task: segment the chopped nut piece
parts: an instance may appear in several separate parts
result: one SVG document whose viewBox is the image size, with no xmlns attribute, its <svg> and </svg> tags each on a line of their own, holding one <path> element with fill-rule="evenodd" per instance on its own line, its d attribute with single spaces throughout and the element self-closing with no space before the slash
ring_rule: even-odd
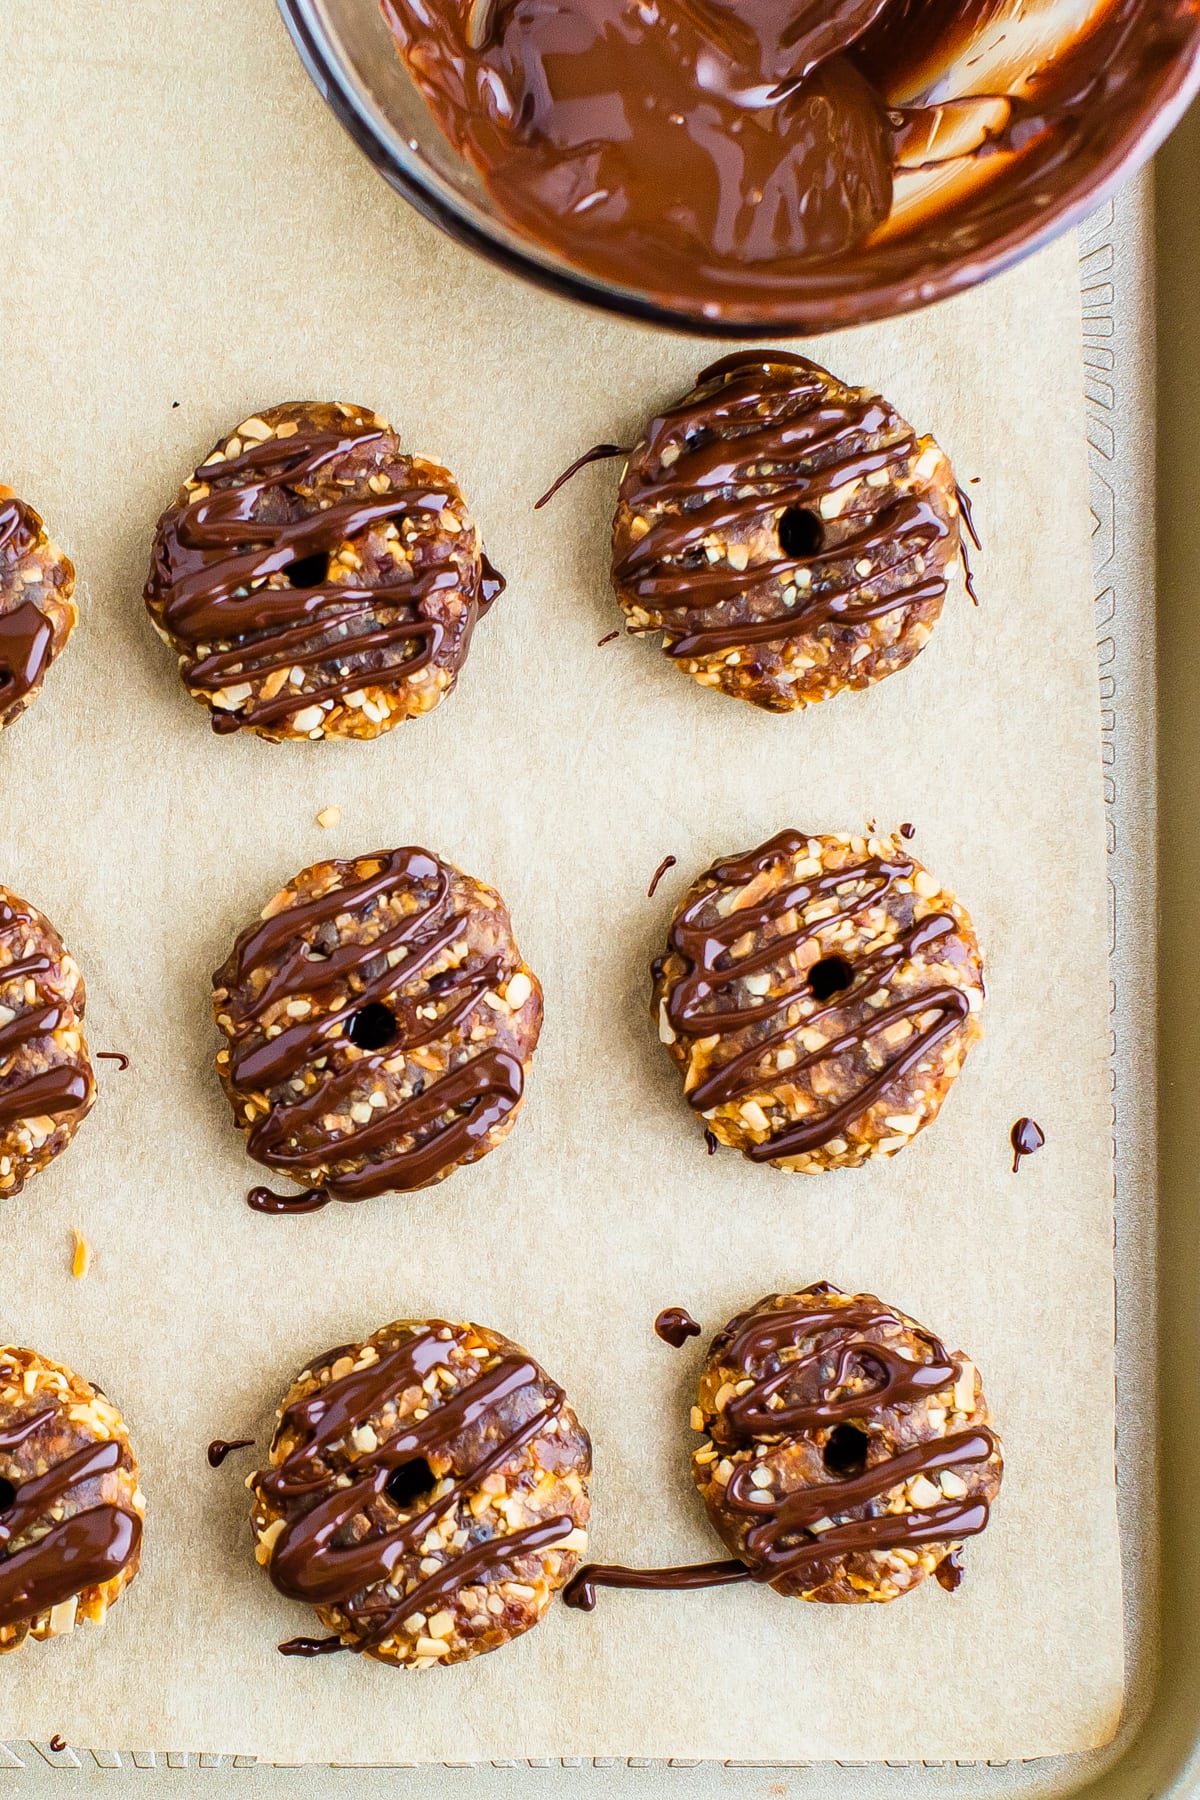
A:
<svg viewBox="0 0 1200 1800">
<path fill-rule="evenodd" d="M 73 1236 L 72 1276 L 79 1281 L 87 1277 L 91 1259 L 91 1247 L 85 1236 L 76 1229 Z"/>
</svg>

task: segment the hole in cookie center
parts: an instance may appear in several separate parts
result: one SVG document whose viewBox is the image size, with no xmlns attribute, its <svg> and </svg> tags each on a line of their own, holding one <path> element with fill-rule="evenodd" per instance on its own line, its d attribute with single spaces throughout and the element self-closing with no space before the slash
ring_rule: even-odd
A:
<svg viewBox="0 0 1200 1800">
<path fill-rule="evenodd" d="M 823 1462 L 827 1471 L 836 1477 L 850 1478 L 862 1473 L 865 1469 L 870 1442 L 869 1435 L 853 1424 L 843 1423 L 834 1428 L 823 1449 Z"/>
<path fill-rule="evenodd" d="M 378 1002 L 371 1002 L 352 1015 L 345 1028 L 345 1036 L 360 1049 L 371 1051 L 382 1049 L 396 1038 L 399 1028 L 396 1018 L 388 1007 Z"/>
<path fill-rule="evenodd" d="M 13 675 L 11 670 L 0 664 L 0 691 L 7 689 L 13 682 Z"/>
<path fill-rule="evenodd" d="M 791 507 L 784 511 L 779 520 L 778 535 L 780 547 L 785 555 L 791 558 L 802 559 L 813 555 L 821 548 L 824 538 L 824 529 L 819 515 L 805 508 Z"/>
<path fill-rule="evenodd" d="M 854 977 L 853 967 L 843 956 L 832 955 L 817 962 L 809 972 L 809 988 L 816 999 L 823 1001 L 842 991 L 850 985 Z"/>
<path fill-rule="evenodd" d="M 0 1479 L 0 1514 L 9 1510 L 16 1498 L 17 1490 L 14 1484 L 6 1479 Z"/>
<path fill-rule="evenodd" d="M 391 1500 L 401 1509 L 408 1509 L 422 1496 L 427 1494 L 436 1484 L 436 1477 L 425 1459 L 415 1459 L 400 1465 L 394 1470 L 387 1481 L 385 1490 Z"/>
<path fill-rule="evenodd" d="M 294 561 L 284 570 L 288 582 L 295 588 L 315 588 L 324 584 L 329 574 L 330 557 L 327 552 L 317 552 Z"/>
</svg>

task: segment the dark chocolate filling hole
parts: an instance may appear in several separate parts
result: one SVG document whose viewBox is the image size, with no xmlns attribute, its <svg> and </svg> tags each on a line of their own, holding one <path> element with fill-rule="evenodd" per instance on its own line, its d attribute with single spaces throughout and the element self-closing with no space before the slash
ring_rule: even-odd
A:
<svg viewBox="0 0 1200 1800">
<path fill-rule="evenodd" d="M 374 1051 L 384 1048 L 396 1038 L 399 1028 L 396 1018 L 388 1007 L 378 1002 L 371 1002 L 352 1015 L 345 1029 L 345 1036 L 360 1049 Z"/>
<path fill-rule="evenodd" d="M 870 1439 L 868 1434 L 853 1424 L 843 1423 L 833 1429 L 823 1449 L 823 1460 L 825 1468 L 830 1474 L 842 1478 L 852 1478 L 862 1473 L 866 1467 Z"/>
<path fill-rule="evenodd" d="M 409 1509 L 423 1496 L 427 1495 L 436 1484 L 437 1479 L 426 1460 L 419 1458 L 402 1464 L 393 1471 L 387 1482 L 385 1491 L 396 1506 L 402 1509 Z"/>
<path fill-rule="evenodd" d="M 854 977 L 853 967 L 844 957 L 834 955 L 818 961 L 809 972 L 809 986 L 814 997 L 821 1001 L 827 1000 L 850 985 Z"/>
<path fill-rule="evenodd" d="M 13 682 L 13 675 L 10 669 L 0 664 L 0 691 L 7 689 Z"/>
<path fill-rule="evenodd" d="M 17 1490 L 14 1484 L 6 1479 L 0 1479 L 0 1514 L 6 1512 L 13 1504 L 16 1498 Z"/>
<path fill-rule="evenodd" d="M 324 584 L 328 578 L 330 559 L 328 552 L 317 552 L 294 561 L 284 570 L 288 582 L 295 588 L 316 588 Z"/>
<path fill-rule="evenodd" d="M 790 507 L 780 516 L 778 527 L 778 538 L 781 550 L 788 558 L 801 559 L 810 557 L 820 550 L 824 540 L 824 529 L 820 518 L 816 513 L 804 508 Z"/>
</svg>

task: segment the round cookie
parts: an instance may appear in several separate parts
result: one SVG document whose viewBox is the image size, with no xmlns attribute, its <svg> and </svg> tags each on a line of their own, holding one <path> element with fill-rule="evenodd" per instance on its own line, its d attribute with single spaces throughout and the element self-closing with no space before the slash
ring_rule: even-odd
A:
<svg viewBox="0 0 1200 1800">
<path fill-rule="evenodd" d="M 692 1456 L 692 1475 L 719 1536 L 753 1576 L 785 1596 L 838 1603 L 892 1600 L 934 1573 L 945 1587 L 955 1588 L 962 1576 L 958 1553 L 965 1539 L 983 1530 L 1001 1483 L 1002 1455 L 974 1365 L 901 1312 L 868 1295 L 846 1295 L 826 1282 L 792 1294 L 768 1296 L 730 1322 L 714 1339 L 699 1387 L 699 1426 L 706 1438 Z"/>
<path fill-rule="evenodd" d="M 28 1637 L 43 1639 L 69 1633 L 80 1620 L 99 1622 L 135 1576 L 139 1563 L 144 1503 L 138 1484 L 138 1468 L 120 1412 L 105 1396 L 82 1377 L 26 1348 L 0 1348 L 0 1653 L 19 1648 Z"/>
<path fill-rule="evenodd" d="M 686 1097 L 716 1139 L 753 1160 L 807 1173 L 849 1167 L 901 1150 L 936 1116 L 967 1052 L 980 1035 L 978 1015 L 984 999 L 983 964 L 967 913 L 910 854 L 899 837 L 783 832 L 749 854 L 717 863 L 693 884 L 672 921 L 667 952 L 653 964 L 653 1008 L 661 1039 L 683 1071 Z"/>
<path fill-rule="evenodd" d="M 46 672 L 65 646 L 79 618 L 73 598 L 75 571 L 71 562 L 46 534 L 41 517 L 7 487 L 0 484 L 0 730 L 10 725 L 30 706 L 40 692 Z"/>
<path fill-rule="evenodd" d="M 159 521 L 145 599 L 155 627 L 177 653 L 182 679 L 194 698 L 210 708 L 214 731 L 246 729 L 266 739 L 375 738 L 402 721 L 430 712 L 453 688 L 476 623 L 505 586 L 482 552 L 479 533 L 453 477 L 440 465 L 405 452 L 385 419 L 366 409 L 341 403 L 292 402 L 243 421 L 201 464 Z"/>
<path fill-rule="evenodd" d="M 517 950 L 508 913 L 498 893 L 420 848 L 409 847 L 345 861 L 325 861 L 302 872 L 271 900 L 214 977 L 215 1020 L 229 1042 L 217 1053 L 217 1071 L 255 1160 L 311 1188 L 294 1200 L 256 1190 L 250 1201 L 266 1211 L 308 1210 L 331 1199 L 350 1200 L 429 1185 L 494 1148 L 513 1126 L 543 1018 L 541 987 Z"/>
<path fill-rule="evenodd" d="M 83 977 L 53 926 L 37 908 L 0 886 L 0 1200 L 18 1194 L 28 1178 L 41 1170 L 67 1147 L 95 1100 L 95 1078 L 82 1026 L 86 995 Z"/>
<path fill-rule="evenodd" d="M 282 1402 L 268 1468 L 250 1477 L 258 1557 L 280 1593 L 309 1603 L 337 1640 L 320 1646 L 303 1639 L 279 1647 L 298 1654 L 342 1646 L 411 1669 L 458 1662 L 499 1647 L 537 1624 L 586 1548 L 591 1443 L 561 1390 L 526 1352 L 493 1330 L 434 1320 L 389 1324 L 363 1344 L 332 1350 L 301 1373 Z"/>
<path fill-rule="evenodd" d="M 773 711 L 790 711 L 850 688 L 863 688 L 906 666 L 927 643 L 947 593 L 949 567 L 960 554 L 961 502 L 949 462 L 931 437 L 918 436 L 887 401 L 867 390 L 851 388 L 806 359 L 775 350 L 738 352 L 703 371 L 693 391 L 653 420 L 626 462 L 614 521 L 612 581 L 632 633 L 662 636 L 662 648 L 678 667 L 707 686 Z"/>
</svg>

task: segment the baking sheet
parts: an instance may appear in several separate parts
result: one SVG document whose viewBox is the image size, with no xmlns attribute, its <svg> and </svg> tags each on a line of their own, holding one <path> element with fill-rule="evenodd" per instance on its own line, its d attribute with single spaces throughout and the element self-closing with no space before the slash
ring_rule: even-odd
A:
<svg viewBox="0 0 1200 1800">
<path fill-rule="evenodd" d="M 2 878 L 52 914 L 89 976 L 92 1045 L 131 1053 L 67 1157 L 25 1192 L 0 1257 L 9 1332 L 85 1369 L 123 1404 L 141 1454 L 150 1509 L 144 1573 L 105 1627 L 0 1663 L 2 1735 L 175 1746 L 301 1760 L 390 1760 L 588 1754 L 864 1758 L 1028 1756 L 1093 1747 L 1114 1731 L 1121 1695 L 1120 1581 L 1113 1489 L 1111 1195 L 1102 824 L 1074 254 L 1070 243 L 937 312 L 815 346 L 841 374 L 879 385 L 972 476 L 984 540 L 978 614 L 957 593 L 924 656 L 902 678 L 794 719 L 773 719 L 707 696 L 643 644 L 595 645 L 615 621 L 604 574 L 612 473 L 592 469 L 535 520 L 528 503 L 572 455 L 599 437 L 621 437 L 706 360 L 698 347 L 577 314 L 473 263 L 393 205 L 308 90 L 269 4 L 168 3 L 133 17 L 9 0 L 4 163 L 22 171 L 0 304 L 0 460 L 80 564 L 85 622 L 33 714 L 0 743 Z M 206 1440 L 266 1426 L 278 1392 L 312 1351 L 424 1309 L 479 1318 L 525 1341 L 566 1386 L 597 1442 L 593 1553 L 608 1560 L 683 1560 L 715 1553 L 686 1472 L 686 1411 L 699 1353 L 667 1351 L 649 1329 L 661 1304 L 683 1302 L 711 1328 L 761 1291 L 822 1276 L 882 1292 L 976 1357 L 1007 1445 L 1006 1487 L 953 1602 L 931 1585 L 893 1608 L 809 1609 L 760 1593 L 602 1597 L 590 1620 L 562 1610 L 506 1652 L 420 1679 L 348 1659 L 296 1665 L 272 1649 L 311 1616 L 276 1596 L 250 1558 L 238 1464 L 207 1470 Z M 240 1202 L 251 1173 L 212 1076 L 206 975 L 272 888 L 308 861 L 415 839 L 500 886 L 547 993 L 547 1022 L 524 1117 L 503 1149 L 432 1193 L 290 1220 L 257 1219 Z M 458 696 L 437 715 L 372 746 L 281 747 L 212 738 L 149 629 L 138 598 L 156 512 L 220 431 L 248 412 L 290 395 L 350 398 L 388 411 L 410 443 L 458 471 L 511 589 L 479 632 Z M 916 850 L 972 909 L 989 962 L 988 1028 L 939 1124 L 889 1166 L 809 1183 L 704 1153 L 644 1012 L 645 966 L 691 873 L 789 822 L 830 828 L 916 822 Z M 1006 1132 L 1019 1112 L 1038 1116 L 1050 1142 L 1013 1180 Z M 79 1226 L 96 1248 L 86 1284 L 67 1275 L 68 1232 Z M 644 886 L 668 851 L 680 860 L 651 903 Z M 313 823 L 328 803 L 344 809 L 335 832 Z"/>
</svg>

